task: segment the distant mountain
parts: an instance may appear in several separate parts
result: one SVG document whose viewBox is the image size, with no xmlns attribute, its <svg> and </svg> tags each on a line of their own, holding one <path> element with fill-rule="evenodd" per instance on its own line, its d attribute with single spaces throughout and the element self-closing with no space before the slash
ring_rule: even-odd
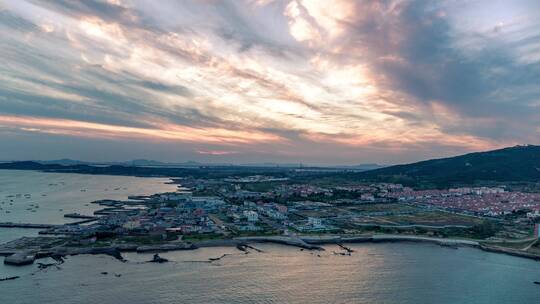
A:
<svg viewBox="0 0 540 304">
<path fill-rule="evenodd" d="M 51 160 L 41 161 L 43 160 L 36 161 L 34 162 L 41 164 L 47 164 L 45 165 L 51 164 L 55 164 L 67 166 L 76 165 L 90 164 L 92 163 L 77 160 L 67 159 L 60 159 L 58 160 Z"/>
<path fill-rule="evenodd" d="M 78 165 L 99 166 L 115 166 L 138 167 L 159 167 L 180 168 L 226 166 L 257 167 L 295 168 L 304 167 L 315 168 L 319 166 L 305 165 L 298 163 L 276 163 L 272 162 L 250 163 L 242 163 L 238 164 L 228 163 L 203 163 L 194 161 L 178 162 L 171 163 L 145 159 L 137 159 L 126 161 L 94 162 L 76 160 L 64 158 L 65 159 L 49 160 L 32 160 L 31 162 L 44 165 L 51 165 L 74 166 Z M 358 171 L 363 171 L 383 168 L 384 166 L 376 164 L 360 164 L 358 165 L 324 166 L 320 166 L 320 168 L 330 168 L 351 170 Z M 22 161 L 0 161 L 0 163 L 8 163 L 13 162 L 17 163 Z"/>
<path fill-rule="evenodd" d="M 119 163 L 120 164 L 132 166 L 165 166 L 169 164 L 162 162 L 153 160 L 141 159 L 137 159 L 131 161 Z"/>
<path fill-rule="evenodd" d="M 57 160 L 38 160 L 32 161 L 39 164 L 48 165 L 60 165 L 64 166 L 87 165 L 97 165 L 116 166 L 139 167 L 195 167 L 204 166 L 204 164 L 196 162 L 191 161 L 179 163 L 170 163 L 144 159 L 137 159 L 128 161 L 104 162 L 91 162 L 68 159 L 61 159 Z"/>
<path fill-rule="evenodd" d="M 50 164 L 43 164 L 33 161 L 17 161 L 13 162 L 0 162 L 0 170 L 34 170 L 46 172 L 73 173 L 87 174 L 106 175 L 140 176 L 149 177 L 178 177 L 191 176 L 197 178 L 223 178 L 231 176 L 268 175 L 279 177 L 286 177 L 290 169 L 271 167 L 264 167 L 230 166 L 232 165 L 222 166 L 141 166 L 117 165 L 108 165 L 100 164 L 92 165 L 82 164 L 72 165 Z"/>
<path fill-rule="evenodd" d="M 502 182 L 515 181 L 540 181 L 540 146 L 525 145 L 484 152 L 479 152 L 453 157 L 423 161 L 410 164 L 392 166 L 359 173 L 360 177 L 382 181 L 398 181 L 415 184 L 427 183 L 442 186 L 453 184 L 469 184 L 476 181 L 498 181 Z"/>
<path fill-rule="evenodd" d="M 361 170 L 365 171 L 378 169 L 383 168 L 388 166 L 381 165 L 374 163 L 369 163 L 367 164 L 363 164 L 347 166 L 336 166 L 336 168 L 351 169 Z"/>
<path fill-rule="evenodd" d="M 62 165 L 54 164 L 49 164 L 47 165 L 43 164 L 33 161 L 17 161 L 15 162 L 9 162 L 1 163 L 0 165 L 0 169 L 8 169 L 25 170 L 42 170 L 49 167 L 54 168 L 62 167 Z"/>
<path fill-rule="evenodd" d="M 296 163 L 282 163 L 266 162 L 262 162 L 260 163 L 247 163 L 239 164 L 239 166 L 256 167 L 280 167 L 284 168 L 288 167 L 289 168 L 293 168 L 302 167 L 302 164 Z"/>
</svg>

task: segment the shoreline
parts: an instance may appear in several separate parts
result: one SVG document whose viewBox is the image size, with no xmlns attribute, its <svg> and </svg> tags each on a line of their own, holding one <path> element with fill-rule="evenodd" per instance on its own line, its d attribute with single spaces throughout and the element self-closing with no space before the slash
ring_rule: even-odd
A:
<svg viewBox="0 0 540 304">
<path fill-rule="evenodd" d="M 380 234 L 382 235 L 368 235 L 348 236 L 336 235 L 302 236 L 293 237 L 287 236 L 241 237 L 230 239 L 218 239 L 193 242 L 182 242 L 152 245 L 124 244 L 102 247 L 73 248 L 67 247 L 58 247 L 47 250 L 37 250 L 31 253 L 26 250 L 1 251 L 0 255 L 4 255 L 9 262 L 11 256 L 20 255 L 22 251 L 27 255 L 33 255 L 35 260 L 48 257 L 61 257 L 85 254 L 95 255 L 100 254 L 109 255 L 123 262 L 122 252 L 150 253 L 199 249 L 209 247 L 235 247 L 261 243 L 271 243 L 311 250 L 325 250 L 324 245 L 360 244 L 365 243 L 396 243 L 400 242 L 413 243 L 428 243 L 450 248 L 471 247 L 487 252 L 503 254 L 540 261 L 540 255 L 530 253 L 515 249 L 483 244 L 479 241 L 459 239 L 448 239 L 418 236 L 394 235 Z"/>
</svg>

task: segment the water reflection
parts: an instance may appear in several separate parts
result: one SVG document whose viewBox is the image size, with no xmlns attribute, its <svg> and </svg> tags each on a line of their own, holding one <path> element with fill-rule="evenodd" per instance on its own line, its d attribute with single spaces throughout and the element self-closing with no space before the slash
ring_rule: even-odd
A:
<svg viewBox="0 0 540 304">
<path fill-rule="evenodd" d="M 357 251 L 351 256 L 336 256 L 331 253 L 339 248 L 328 247 L 320 256 L 291 247 L 264 244 L 258 246 L 264 253 L 252 252 L 246 255 L 233 248 L 205 248 L 193 251 L 170 252 L 162 255 L 174 262 L 162 264 L 140 263 L 151 259 L 151 254 L 125 254 L 130 262 L 122 263 L 106 256 L 82 256 L 70 257 L 60 270 L 42 272 L 0 285 L 0 292 L 9 303 L 34 303 L 39 297 L 40 303 L 172 303 L 416 303 L 537 303 L 540 289 L 531 282 L 538 279 L 540 268 L 538 262 L 465 248 L 453 250 L 425 244 L 369 244 L 352 246 Z M 209 258 L 220 256 L 225 253 L 231 254 L 217 262 L 207 263 Z M 29 289 L 36 290 L 32 293 L 22 292 Z"/>
</svg>

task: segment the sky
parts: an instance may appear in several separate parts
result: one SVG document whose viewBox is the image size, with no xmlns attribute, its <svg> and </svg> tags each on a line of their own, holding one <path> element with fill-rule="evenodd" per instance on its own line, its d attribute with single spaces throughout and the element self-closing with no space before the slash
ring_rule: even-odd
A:
<svg viewBox="0 0 540 304">
<path fill-rule="evenodd" d="M 143 158 L 170 162 L 189 161 L 241 163 L 279 162 L 324 165 L 373 163 L 396 164 L 522 144 L 540 144 L 540 0 L 403 1 L 304 0 L 166 1 L 96 0 L 74 1 L 0 0 L 0 159 L 7 160 L 68 158 L 91 161 L 113 161 Z"/>
</svg>

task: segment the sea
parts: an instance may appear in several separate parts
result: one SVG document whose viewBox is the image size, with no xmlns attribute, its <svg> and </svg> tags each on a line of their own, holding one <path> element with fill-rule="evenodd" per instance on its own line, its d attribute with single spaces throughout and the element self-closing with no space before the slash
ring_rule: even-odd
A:
<svg viewBox="0 0 540 304">
<path fill-rule="evenodd" d="M 126 176 L 92 175 L 65 173 L 45 173 L 37 171 L 11 170 L 0 170 L 0 222 L 51 224 L 61 224 L 75 221 L 79 219 L 64 218 L 64 214 L 71 213 L 79 213 L 85 215 L 93 215 L 93 212 L 104 207 L 90 202 L 103 199 L 127 200 L 129 195 L 148 195 L 163 192 L 176 191 L 178 185 L 170 184 L 171 180 L 166 178 L 149 178 Z M 37 235 L 38 230 L 30 229 L 0 228 L 0 244 L 24 236 L 33 236 Z"/>
<path fill-rule="evenodd" d="M 125 253 L 125 263 L 103 255 L 68 256 L 63 264 L 42 269 L 37 264 L 20 267 L 0 265 L 0 278 L 19 276 L 18 280 L 0 281 L 0 303 L 100 303 L 300 303 L 540 303 L 540 286 L 532 283 L 540 280 L 540 263 L 532 260 L 487 252 L 467 247 L 456 249 L 429 244 L 388 243 L 384 244 L 355 244 L 349 246 L 355 251 L 349 256 L 335 254 L 343 251 L 338 246 L 329 245 L 322 251 L 309 251 L 287 246 L 268 244 L 253 245 L 260 251 L 249 250 L 247 254 L 232 247 L 217 247 L 162 253 L 170 262 L 161 264 L 147 263 L 153 258 L 151 254 Z M 39 206 L 39 211 L 27 213 L 27 208 L 8 207 L 11 212 L 1 217 L 0 221 L 20 221 L 61 223 L 65 221 L 62 215 L 66 212 L 92 212 L 94 206 L 86 204 L 95 199 L 113 198 L 121 199 L 133 194 L 147 194 L 173 190 L 173 185 L 164 184 L 169 180 L 126 177 L 46 173 L 27 171 L 0 171 L 0 201 L 13 194 L 29 194 Z M 7 240 L 26 235 L 24 231 L 2 229 L 2 239 Z M 28 205 L 27 199 L 18 198 L 17 204 Z M 38 262 L 51 263 L 49 258 Z M 217 262 L 209 260 L 221 257 Z"/>
</svg>

